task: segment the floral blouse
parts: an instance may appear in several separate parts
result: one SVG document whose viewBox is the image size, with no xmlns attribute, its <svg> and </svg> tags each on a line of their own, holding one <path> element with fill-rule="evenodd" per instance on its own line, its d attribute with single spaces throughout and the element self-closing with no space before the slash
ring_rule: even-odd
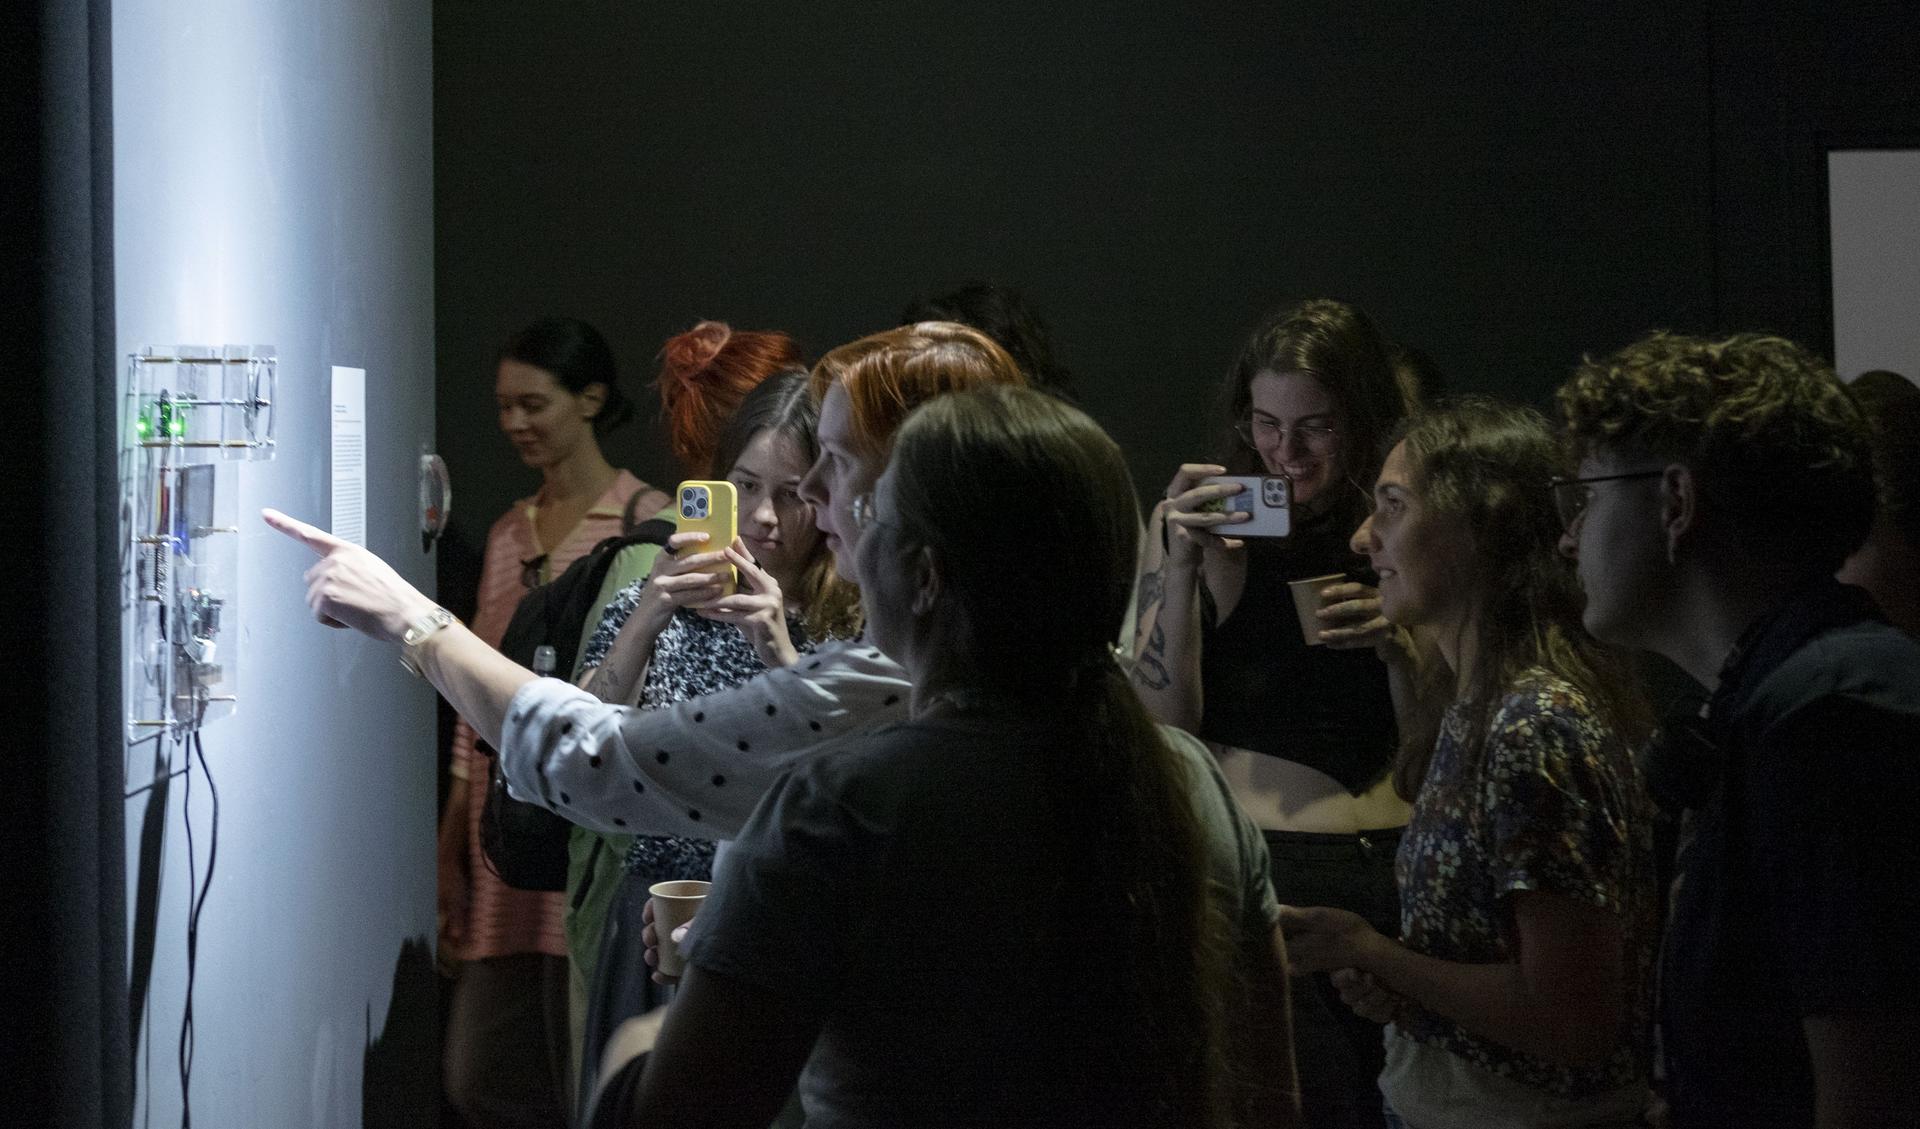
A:
<svg viewBox="0 0 1920 1129">
<path fill-rule="evenodd" d="M 641 710 L 655 710 L 737 686 L 768 670 L 746 638 L 734 625 L 704 618 L 689 609 L 678 608 L 656 639 L 637 705 Z M 656 881 L 679 879 L 710 880 L 715 851 L 715 841 L 684 836 L 639 834 L 634 837 L 624 860 L 625 871 Z M 622 589 L 608 604 L 582 655 L 582 669 L 600 666 L 624 624 L 637 606 L 647 580 L 643 578 Z M 815 649 L 799 617 L 790 610 L 787 615 L 788 635 L 798 653 L 809 654 Z"/>
<path fill-rule="evenodd" d="M 1652 963 L 1656 945 L 1651 805 L 1625 743 L 1601 724 L 1585 694 L 1558 676 L 1536 669 L 1524 673 L 1494 710 L 1480 755 L 1468 756 L 1470 720 L 1465 702 L 1449 708 L 1396 859 L 1404 944 L 1419 952 L 1456 963 L 1502 963 L 1517 960 L 1517 940 L 1508 894 L 1529 889 L 1564 896 L 1612 911 L 1624 926 L 1628 1027 L 1611 1058 L 1596 1067 L 1575 1067 L 1540 1059 L 1471 1034 L 1446 1018 L 1416 1008 L 1395 1024 L 1395 1035 L 1451 1052 L 1491 1072 L 1557 1095 L 1578 1096 L 1611 1090 L 1645 1078 L 1650 1045 Z"/>
</svg>

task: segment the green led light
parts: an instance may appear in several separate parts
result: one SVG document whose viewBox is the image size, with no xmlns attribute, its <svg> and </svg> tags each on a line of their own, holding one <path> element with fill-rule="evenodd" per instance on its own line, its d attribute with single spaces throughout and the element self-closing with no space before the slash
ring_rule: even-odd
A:
<svg viewBox="0 0 1920 1129">
<path fill-rule="evenodd" d="M 135 430 L 137 437 L 141 440 L 145 440 L 151 435 L 152 427 L 151 421 L 147 413 L 143 411 L 137 416 Z"/>
</svg>

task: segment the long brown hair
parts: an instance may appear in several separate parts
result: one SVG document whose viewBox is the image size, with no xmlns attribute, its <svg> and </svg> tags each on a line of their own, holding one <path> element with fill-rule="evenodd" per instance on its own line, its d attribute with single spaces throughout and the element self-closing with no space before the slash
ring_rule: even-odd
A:
<svg viewBox="0 0 1920 1129">
<path fill-rule="evenodd" d="M 1365 517 L 1366 498 L 1386 453 L 1385 438 L 1407 414 L 1408 404 L 1395 374 L 1391 345 L 1363 310 L 1334 299 L 1312 299 L 1287 308 L 1272 316 L 1249 336 L 1229 370 L 1223 396 L 1227 424 L 1221 460 L 1231 474 L 1266 474 L 1258 453 L 1231 429 L 1251 415 L 1251 382 L 1262 373 L 1302 373 L 1315 379 L 1333 400 L 1341 417 L 1340 451 L 1343 473 L 1358 489 L 1336 489 L 1327 494 L 1335 507 L 1351 520 L 1344 527 L 1351 530 Z"/>
<path fill-rule="evenodd" d="M 1572 565 L 1557 552 L 1562 527 L 1548 482 L 1564 469 L 1563 449 L 1540 412 L 1483 398 L 1464 398 L 1414 418 L 1403 435 L 1416 494 L 1429 513 L 1462 523 L 1471 541 L 1470 564 L 1461 582 L 1477 615 L 1464 629 L 1474 633 L 1478 659 L 1474 670 L 1455 672 L 1457 700 L 1466 701 L 1469 728 L 1465 762 L 1476 763 L 1498 703 L 1525 670 L 1541 668 L 1571 683 L 1592 702 L 1604 724 L 1631 747 L 1639 744 L 1651 730 L 1651 716 L 1637 677 L 1622 656 L 1596 642 L 1582 626 L 1584 598 Z M 1441 692 L 1419 694 L 1425 715 L 1404 734 L 1393 777 L 1399 796 L 1412 801 L 1427 774 L 1448 696 Z"/>
<path fill-rule="evenodd" d="M 792 441 L 808 465 L 818 457 L 818 406 L 809 393 L 809 374 L 805 369 L 793 368 L 774 374 L 749 391 L 719 437 L 708 476 L 724 480 L 747 447 L 764 431 L 772 431 Z M 811 640 L 818 642 L 833 638 L 852 638 L 860 632 L 862 622 L 858 587 L 840 578 L 830 552 L 820 538 L 802 571 L 797 590 L 787 594 L 801 608 L 801 617 Z"/>
<path fill-rule="evenodd" d="M 1116 972 L 1131 1015 L 1100 1082 L 1141 1100 L 1133 1125 L 1205 1126 L 1226 1124 L 1225 1011 L 1234 933 L 1209 896 L 1205 847 L 1186 773 L 1131 689 L 1110 647 L 1130 595 L 1138 514 L 1133 486 L 1118 446 L 1084 413 L 1036 390 L 991 385 L 933 399 L 914 413 L 896 434 L 890 472 L 901 535 L 930 549 L 942 579 L 942 607 L 956 625 L 952 648 L 981 690 L 1057 719 L 1067 734 L 1051 761 L 1056 831 L 1076 851 L 1075 872 L 1064 893 L 1068 959 L 1086 967 Z"/>
</svg>

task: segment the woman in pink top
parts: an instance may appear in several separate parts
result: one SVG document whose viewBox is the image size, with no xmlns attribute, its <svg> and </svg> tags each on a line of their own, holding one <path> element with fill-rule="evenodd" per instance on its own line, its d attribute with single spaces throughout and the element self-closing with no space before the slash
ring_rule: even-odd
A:
<svg viewBox="0 0 1920 1129">
<path fill-rule="evenodd" d="M 568 1101 L 567 947 L 562 929 L 565 894 L 517 890 L 502 883 L 481 853 L 479 830 L 488 777 L 486 761 L 476 753 L 474 731 L 462 720 L 455 728 L 450 771 L 454 778 L 438 834 L 442 952 L 459 963 L 445 1036 L 445 1083 L 449 1099 L 474 1129 L 507 1126 L 566 1125 Z M 594 327 L 576 319 L 550 318 L 535 323 L 511 338 L 498 354 L 496 385 L 500 427 L 524 462 L 543 474 L 539 492 L 514 504 L 489 530 L 472 631 L 496 647 L 520 599 L 605 538 L 620 533 L 622 512 L 637 493 L 636 512 L 651 513 L 667 504 L 668 496 L 607 463 L 596 437 L 631 416 L 632 406 L 618 388 L 612 351 Z"/>
</svg>

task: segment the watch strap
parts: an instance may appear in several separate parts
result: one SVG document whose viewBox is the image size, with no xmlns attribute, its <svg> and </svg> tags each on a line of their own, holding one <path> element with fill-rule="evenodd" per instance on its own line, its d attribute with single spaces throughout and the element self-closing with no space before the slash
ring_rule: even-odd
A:
<svg viewBox="0 0 1920 1129">
<path fill-rule="evenodd" d="M 418 648 L 428 639 L 456 621 L 455 617 L 444 608 L 436 607 L 409 622 L 402 636 L 401 665 L 416 677 L 424 677 L 424 672 L 419 663 Z"/>
</svg>

